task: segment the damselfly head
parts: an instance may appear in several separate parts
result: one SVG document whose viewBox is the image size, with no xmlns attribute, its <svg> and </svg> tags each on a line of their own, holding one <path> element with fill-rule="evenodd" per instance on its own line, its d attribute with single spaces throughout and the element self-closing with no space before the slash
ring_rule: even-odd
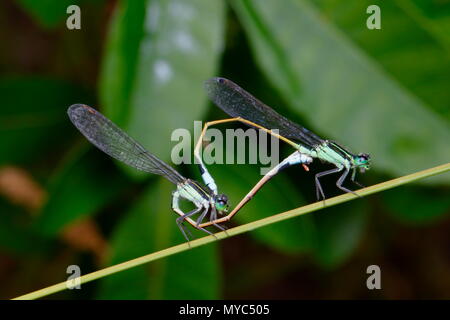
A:
<svg viewBox="0 0 450 320">
<path fill-rule="evenodd" d="M 228 211 L 229 204 L 228 203 L 228 198 L 226 195 L 222 194 L 215 196 L 215 206 L 219 213 Z"/>
<path fill-rule="evenodd" d="M 358 167 L 361 173 L 364 173 L 365 171 L 370 169 L 370 155 L 365 153 L 361 153 L 354 157 L 354 163 L 355 167 Z"/>
</svg>

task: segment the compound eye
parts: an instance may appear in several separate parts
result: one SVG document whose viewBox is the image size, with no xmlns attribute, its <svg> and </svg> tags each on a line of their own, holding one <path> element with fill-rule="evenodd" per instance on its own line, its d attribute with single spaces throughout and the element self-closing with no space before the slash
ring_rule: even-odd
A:
<svg viewBox="0 0 450 320">
<path fill-rule="evenodd" d="M 360 157 L 367 161 L 371 158 L 370 157 L 369 154 L 368 154 L 363 153 L 359 155 Z"/>
<path fill-rule="evenodd" d="M 228 197 L 226 195 L 222 194 L 218 196 L 218 201 L 220 202 L 227 203 L 228 201 Z"/>
<path fill-rule="evenodd" d="M 221 211 L 225 210 L 227 206 L 226 203 L 225 203 L 222 201 L 218 201 L 216 204 L 216 209 L 220 211 Z"/>
</svg>

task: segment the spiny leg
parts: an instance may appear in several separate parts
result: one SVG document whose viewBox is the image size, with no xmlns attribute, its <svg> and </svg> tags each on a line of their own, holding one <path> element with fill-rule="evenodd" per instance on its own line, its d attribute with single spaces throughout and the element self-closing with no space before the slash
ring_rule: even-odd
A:
<svg viewBox="0 0 450 320">
<path fill-rule="evenodd" d="M 351 179 L 352 183 L 353 183 L 361 188 L 364 188 L 366 186 L 360 183 L 355 180 Z"/>
<path fill-rule="evenodd" d="M 199 226 L 207 214 L 209 210 L 209 207 L 205 207 L 203 211 L 199 217 L 196 222 L 196 227 L 200 227 Z"/>
<path fill-rule="evenodd" d="M 197 229 L 202 231 L 212 236 L 217 240 L 218 238 L 215 236 L 216 235 L 203 227 L 199 226 L 195 226 L 196 229 L 197 227 Z"/>
<path fill-rule="evenodd" d="M 220 226 L 220 225 L 215 223 L 215 222 L 217 219 L 217 211 L 214 207 L 211 212 L 210 218 L 210 222 L 212 222 L 212 225 L 224 232 L 228 237 L 228 234 L 226 230 L 227 228 L 224 226 Z"/>
<path fill-rule="evenodd" d="M 200 223 L 204 218 L 207 214 L 209 210 L 209 207 L 203 207 L 199 206 L 194 214 L 199 212 L 202 208 L 204 209 L 200 216 L 197 220 L 195 224 L 196 225 L 192 225 L 199 230 L 203 231 L 207 233 L 217 239 L 217 238 L 214 234 L 203 227 L 200 226 Z M 184 216 L 184 218 L 183 220 L 188 217 L 190 216 Z M 178 219 L 180 219 L 179 217 Z"/>
<path fill-rule="evenodd" d="M 185 213 L 180 209 L 179 204 L 180 194 L 178 190 L 172 193 L 172 210 L 177 213 L 180 217 L 176 219 L 177 224 L 187 241 L 189 242 L 189 238 L 186 234 L 187 231 L 191 237 L 191 234 L 187 228 L 186 230 L 183 223 L 185 220 L 187 221 L 192 225 L 194 226 L 194 224 L 189 217 L 197 213 L 201 210 L 201 206 L 187 213 Z"/>
<path fill-rule="evenodd" d="M 187 213 L 182 215 L 178 218 L 176 220 L 178 226 L 182 232 L 188 242 L 189 242 L 189 238 L 187 236 L 185 232 L 186 230 L 191 236 L 190 232 L 186 229 L 184 229 L 184 227 L 183 223 L 185 219 L 199 212 L 202 208 L 203 207 L 199 207 Z M 199 230 L 200 230 L 212 236 L 217 239 L 217 238 L 213 233 L 202 227 L 198 226 L 193 226 L 195 227 Z M 179 212 L 176 213 L 180 214 Z"/>
<path fill-rule="evenodd" d="M 315 175 L 316 189 L 316 194 L 317 200 L 320 200 L 320 195 L 322 195 L 324 202 L 325 200 L 325 195 L 323 191 L 322 187 L 320 183 L 319 178 L 333 173 L 339 172 L 343 169 L 341 168 L 335 168 L 333 169 L 318 173 Z"/>
<path fill-rule="evenodd" d="M 176 221 L 177 225 L 183 234 L 183 235 L 189 244 L 190 240 L 188 239 L 192 238 L 192 235 L 188 228 L 183 224 L 184 220 L 179 223 L 178 222 L 179 217 L 178 219 L 177 217 Z"/>
<path fill-rule="evenodd" d="M 338 180 L 337 179 L 336 185 L 338 188 L 348 193 L 351 193 L 359 197 L 360 197 L 357 193 L 350 189 L 346 188 L 342 185 L 349 172 L 350 169 L 348 168 L 346 168 L 344 172 Z"/>
<path fill-rule="evenodd" d="M 224 232 L 226 232 L 224 233 L 228 236 L 229 234 L 227 232 L 227 228 L 226 226 L 222 226 L 218 224 L 215 223 L 211 224 L 220 230 Z"/>
<path fill-rule="evenodd" d="M 201 208 L 197 208 L 189 212 L 184 214 L 181 210 L 173 208 L 175 209 L 173 210 L 181 216 L 176 219 L 176 222 L 179 228 L 188 242 L 190 241 L 188 235 L 187 237 L 186 231 L 188 232 L 190 236 L 191 236 L 190 232 L 184 227 L 183 223 L 185 219 L 197 213 L 201 210 Z"/>
<path fill-rule="evenodd" d="M 356 168 L 354 168 L 352 174 L 352 175 L 350 180 L 355 184 L 362 188 L 366 187 L 364 185 L 360 183 L 355 180 L 356 174 Z"/>
<path fill-rule="evenodd" d="M 206 208 L 199 217 L 196 222 L 196 226 L 198 229 L 200 225 L 203 220 L 207 214 L 209 210 L 209 208 Z M 210 221 L 213 221 L 217 219 L 217 211 L 212 204 L 211 209 Z M 214 226 L 223 231 L 225 231 L 226 230 L 222 227 L 216 224 L 213 224 Z"/>
<path fill-rule="evenodd" d="M 202 226 L 200 226 L 190 218 L 193 215 L 199 212 L 199 211 L 204 207 L 200 206 L 190 212 L 186 214 L 179 208 L 179 202 L 180 194 L 178 191 L 174 191 L 176 192 L 173 192 L 172 204 L 172 208 L 176 213 L 180 215 L 180 216 L 177 220 L 177 224 L 187 240 L 189 241 L 183 229 L 181 229 L 185 226 L 181 223 L 186 220 L 187 221 L 194 227 L 209 234 L 213 236 L 217 239 L 214 234 L 207 230 Z M 208 212 L 208 207 L 207 209 L 206 207 L 204 212 Z"/>
</svg>

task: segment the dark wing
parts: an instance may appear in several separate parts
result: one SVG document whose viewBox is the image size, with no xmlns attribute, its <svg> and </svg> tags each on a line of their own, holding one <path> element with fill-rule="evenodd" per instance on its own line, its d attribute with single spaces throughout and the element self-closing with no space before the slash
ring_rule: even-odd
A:
<svg viewBox="0 0 450 320">
<path fill-rule="evenodd" d="M 76 104 L 69 107 L 68 112 L 69 117 L 72 122 L 85 137 L 93 144 L 101 150 L 112 157 L 127 164 L 139 170 L 160 175 L 165 177 L 175 184 L 187 180 L 171 167 L 148 151 L 103 115 L 94 109 L 86 105 Z"/>
<path fill-rule="evenodd" d="M 296 140 L 309 147 L 313 148 L 323 142 L 322 139 L 310 131 L 289 120 L 272 109 L 254 97 L 249 93 L 228 79 L 222 78 L 211 78 L 205 82 L 205 88 L 210 99 L 226 113 L 233 117 L 240 117 L 255 123 L 267 129 L 278 129 L 280 135 L 291 140 Z"/>
</svg>

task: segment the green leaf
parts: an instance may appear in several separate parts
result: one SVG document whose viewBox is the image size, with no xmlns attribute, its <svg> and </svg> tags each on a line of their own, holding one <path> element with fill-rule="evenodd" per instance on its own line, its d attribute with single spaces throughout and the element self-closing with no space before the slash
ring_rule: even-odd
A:
<svg viewBox="0 0 450 320">
<path fill-rule="evenodd" d="M 277 0 L 259 1 L 232 1 L 233 6 L 246 30 L 258 63 L 271 82 L 284 96 L 289 105 L 327 137 L 333 138 L 352 147 L 355 152 L 363 151 L 372 154 L 374 168 L 397 175 L 401 175 L 439 164 L 446 163 L 450 157 L 448 145 L 450 134 L 448 123 L 431 111 L 411 92 L 407 91 L 373 60 L 321 15 L 308 1 L 301 0 L 275 1 Z M 426 181 L 436 183 L 449 182 L 448 176 L 443 175 Z"/>
<path fill-rule="evenodd" d="M 450 212 L 450 200 L 448 188 L 438 189 L 433 189 L 415 186 L 407 186 L 393 190 L 390 190 L 381 194 L 381 198 L 386 205 L 389 213 L 402 222 L 415 225 L 421 225 L 425 223 L 433 223 L 448 216 Z"/>
<path fill-rule="evenodd" d="M 329 208 L 315 215 L 314 218 L 317 230 L 316 235 L 317 235 L 314 253 L 315 258 L 320 265 L 327 269 L 335 268 L 344 262 L 354 251 L 357 247 L 364 233 L 368 216 L 368 207 L 366 201 L 360 200 L 330 208 Z"/>
<path fill-rule="evenodd" d="M 36 20 L 43 26 L 47 28 L 51 28 L 56 26 L 68 16 L 66 12 L 68 6 L 73 5 L 71 4 L 79 5 L 79 0 L 38 0 L 40 1 L 32 0 L 17 0 L 18 3 Z"/>
<path fill-rule="evenodd" d="M 123 175 L 116 171 L 112 171 L 110 166 L 105 166 L 105 160 L 109 160 L 102 154 L 98 157 L 94 157 L 93 153 L 87 153 L 85 148 L 82 150 L 76 150 L 76 154 L 72 155 L 71 159 L 56 174 L 53 178 L 48 189 L 48 199 L 41 211 L 39 217 L 34 227 L 42 234 L 49 235 L 54 235 L 67 225 L 80 218 L 92 215 L 98 210 L 110 202 L 126 185 L 126 180 Z"/>
<path fill-rule="evenodd" d="M 217 247 L 214 243 L 200 248 L 192 249 L 164 260 L 159 261 L 150 265 L 144 265 L 112 276 L 102 280 L 98 298 L 106 299 L 219 299 L 220 270 Z M 110 264 L 115 264 L 163 249 L 177 243 L 185 241 L 175 222 L 177 215 L 170 209 L 171 197 L 174 185 L 160 178 L 156 183 L 151 185 L 136 205 L 127 215 L 117 228 L 113 235 Z M 205 233 L 193 232 L 193 235 L 201 236 Z M 193 228 L 187 225 L 191 233 Z"/>
<path fill-rule="evenodd" d="M 102 65 L 99 86 L 99 94 L 101 103 L 106 109 L 106 114 L 119 125 L 123 126 L 126 122 L 129 111 L 128 105 L 136 72 L 139 55 L 139 46 L 144 34 L 145 10 L 146 4 L 146 0 L 138 0 L 134 1 L 122 1 L 118 3 L 111 22 Z"/>
<path fill-rule="evenodd" d="M 446 105 L 450 98 L 450 91 L 446 89 L 450 84 L 450 78 L 446 75 L 450 74 L 450 26 L 449 21 L 450 5 L 426 0 L 406 0 L 384 1 L 378 0 L 350 1 L 343 5 L 342 1 L 330 0 L 319 0 L 314 2 L 323 14 L 364 51 L 375 60 L 392 76 L 416 96 L 428 104 L 426 105 L 450 120 L 450 108 Z M 372 4 L 379 5 L 381 12 L 381 30 L 371 30 L 365 27 L 366 19 L 370 16 L 365 13 L 367 7 Z"/>
<path fill-rule="evenodd" d="M 450 37 L 449 33 L 450 29 L 450 3 L 446 3 L 434 1 L 420 0 L 407 1 L 403 0 L 396 0 L 396 3 L 409 15 L 425 30 L 443 47 L 448 51 L 450 48 Z"/>
<path fill-rule="evenodd" d="M 0 110 L 0 164 L 9 163 L 16 163 L 27 164 L 35 162 L 62 145 L 66 138 L 75 132 L 71 127 L 66 113 L 67 107 L 80 99 L 84 99 L 88 101 L 92 99 L 84 90 L 71 84 L 57 80 L 40 77 L 13 77 L 0 79 L 0 95 L 2 99 L 2 106 Z"/>
<path fill-rule="evenodd" d="M 169 159 L 171 135 L 174 130 L 180 128 L 192 129 L 194 120 L 201 119 L 206 110 L 205 95 L 203 91 L 203 81 L 214 75 L 222 45 L 224 7 L 222 2 L 204 0 L 184 1 L 180 0 L 170 1 L 154 0 L 156 1 L 125 1 L 116 14 L 109 37 L 100 85 L 100 95 L 107 114 L 137 140 L 152 152 L 163 159 Z"/>
</svg>

